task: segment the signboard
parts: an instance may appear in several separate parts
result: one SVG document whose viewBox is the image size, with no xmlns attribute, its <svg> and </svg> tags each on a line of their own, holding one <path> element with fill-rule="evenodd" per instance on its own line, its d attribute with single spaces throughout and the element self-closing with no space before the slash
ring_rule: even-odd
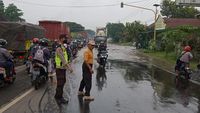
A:
<svg viewBox="0 0 200 113">
<path fill-rule="evenodd" d="M 200 0 L 176 0 L 176 4 L 178 5 L 191 6 L 200 7 Z"/>
<path fill-rule="evenodd" d="M 166 23 L 165 25 L 164 20 L 161 16 L 161 15 L 158 16 L 155 26 L 156 24 L 156 30 L 160 30 L 165 29 Z"/>
</svg>

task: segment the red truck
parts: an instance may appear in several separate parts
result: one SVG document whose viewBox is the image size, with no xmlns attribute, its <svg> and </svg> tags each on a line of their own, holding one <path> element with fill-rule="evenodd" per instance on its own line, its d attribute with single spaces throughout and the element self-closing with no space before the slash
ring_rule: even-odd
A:
<svg viewBox="0 0 200 113">
<path fill-rule="evenodd" d="M 45 20 L 41 20 L 43 21 L 39 21 L 39 26 L 42 26 L 45 30 L 45 37 L 51 40 L 52 41 L 58 38 L 60 34 L 65 34 L 69 36 L 70 38 L 70 30 L 68 26 L 62 22 L 58 21 L 53 21 Z"/>
</svg>

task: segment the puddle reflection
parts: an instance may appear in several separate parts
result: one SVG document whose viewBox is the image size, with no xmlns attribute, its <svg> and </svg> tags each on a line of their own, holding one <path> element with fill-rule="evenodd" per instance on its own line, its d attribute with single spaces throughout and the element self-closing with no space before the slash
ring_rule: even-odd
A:
<svg viewBox="0 0 200 113">
<path fill-rule="evenodd" d="M 121 69 L 125 70 L 125 73 L 123 75 L 125 80 L 127 84 L 131 85 L 135 85 L 129 87 L 131 88 L 139 86 L 139 84 L 143 84 L 147 83 L 145 81 L 151 82 L 149 83 L 151 84 L 153 91 L 154 89 L 154 102 L 157 101 L 158 101 L 164 104 L 165 105 L 175 104 L 179 103 L 180 104 L 184 106 L 182 107 L 188 107 L 188 105 L 195 107 L 195 105 L 198 110 L 198 113 L 200 113 L 200 107 L 199 102 L 200 104 L 200 90 L 199 86 L 192 83 L 188 83 L 188 84 L 180 82 L 180 84 L 177 88 L 175 82 L 174 83 L 175 76 L 170 74 L 170 73 L 164 71 L 151 65 L 136 63 L 138 62 L 122 61 L 116 61 L 112 60 L 114 61 L 110 61 L 114 67 L 118 68 L 116 69 Z"/>
<path fill-rule="evenodd" d="M 106 87 L 107 83 L 106 82 L 107 79 L 106 72 L 105 68 L 104 68 L 100 66 L 97 68 L 96 82 L 97 88 L 98 86 L 98 91 L 100 91 L 104 88 L 102 87 Z"/>
<path fill-rule="evenodd" d="M 83 101 L 83 96 L 78 96 L 79 105 L 80 111 L 80 113 L 90 113 L 90 102 L 92 101 Z"/>
</svg>

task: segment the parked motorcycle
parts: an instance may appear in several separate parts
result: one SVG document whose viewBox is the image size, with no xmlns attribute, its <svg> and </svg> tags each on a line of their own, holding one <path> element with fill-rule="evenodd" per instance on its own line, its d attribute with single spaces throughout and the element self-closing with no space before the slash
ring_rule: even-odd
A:
<svg viewBox="0 0 200 113">
<path fill-rule="evenodd" d="M 97 55 L 97 61 L 99 64 L 100 65 L 104 67 L 102 68 L 105 68 L 107 61 L 108 56 L 108 52 L 105 50 L 101 50 L 103 51 L 99 51 L 99 53 Z"/>
<path fill-rule="evenodd" d="M 4 85 L 7 84 L 13 84 L 16 78 L 15 75 L 15 71 L 13 68 L 12 72 L 12 75 L 14 76 L 10 77 L 7 77 L 6 73 L 6 69 L 4 67 L 0 67 L 0 87 L 6 86 Z"/>
<path fill-rule="evenodd" d="M 37 63 L 33 63 L 33 69 L 31 78 L 32 84 L 35 88 L 37 90 L 40 86 L 42 84 L 46 83 L 46 82 L 48 79 L 48 74 L 46 66 L 42 65 L 44 64 Z"/>
</svg>

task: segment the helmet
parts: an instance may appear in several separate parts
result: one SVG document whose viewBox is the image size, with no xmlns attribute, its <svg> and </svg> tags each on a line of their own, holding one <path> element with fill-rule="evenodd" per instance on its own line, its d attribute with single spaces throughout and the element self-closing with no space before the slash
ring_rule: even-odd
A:
<svg viewBox="0 0 200 113">
<path fill-rule="evenodd" d="M 184 49 L 184 51 L 189 52 L 191 51 L 191 47 L 189 46 L 185 46 Z"/>
<path fill-rule="evenodd" d="M 67 44 L 68 41 L 66 39 L 62 42 L 65 44 Z"/>
<path fill-rule="evenodd" d="M 0 39 L 0 47 L 7 45 L 7 41 L 4 39 Z"/>
<path fill-rule="evenodd" d="M 33 38 L 33 40 L 32 40 L 34 44 L 35 44 L 39 43 L 39 39 L 37 38 Z"/>
<path fill-rule="evenodd" d="M 57 38 L 56 40 L 55 38 L 54 42 L 58 42 Z"/>
<path fill-rule="evenodd" d="M 48 46 L 48 44 L 47 40 L 41 39 L 40 38 L 39 45 L 46 47 Z"/>
</svg>

